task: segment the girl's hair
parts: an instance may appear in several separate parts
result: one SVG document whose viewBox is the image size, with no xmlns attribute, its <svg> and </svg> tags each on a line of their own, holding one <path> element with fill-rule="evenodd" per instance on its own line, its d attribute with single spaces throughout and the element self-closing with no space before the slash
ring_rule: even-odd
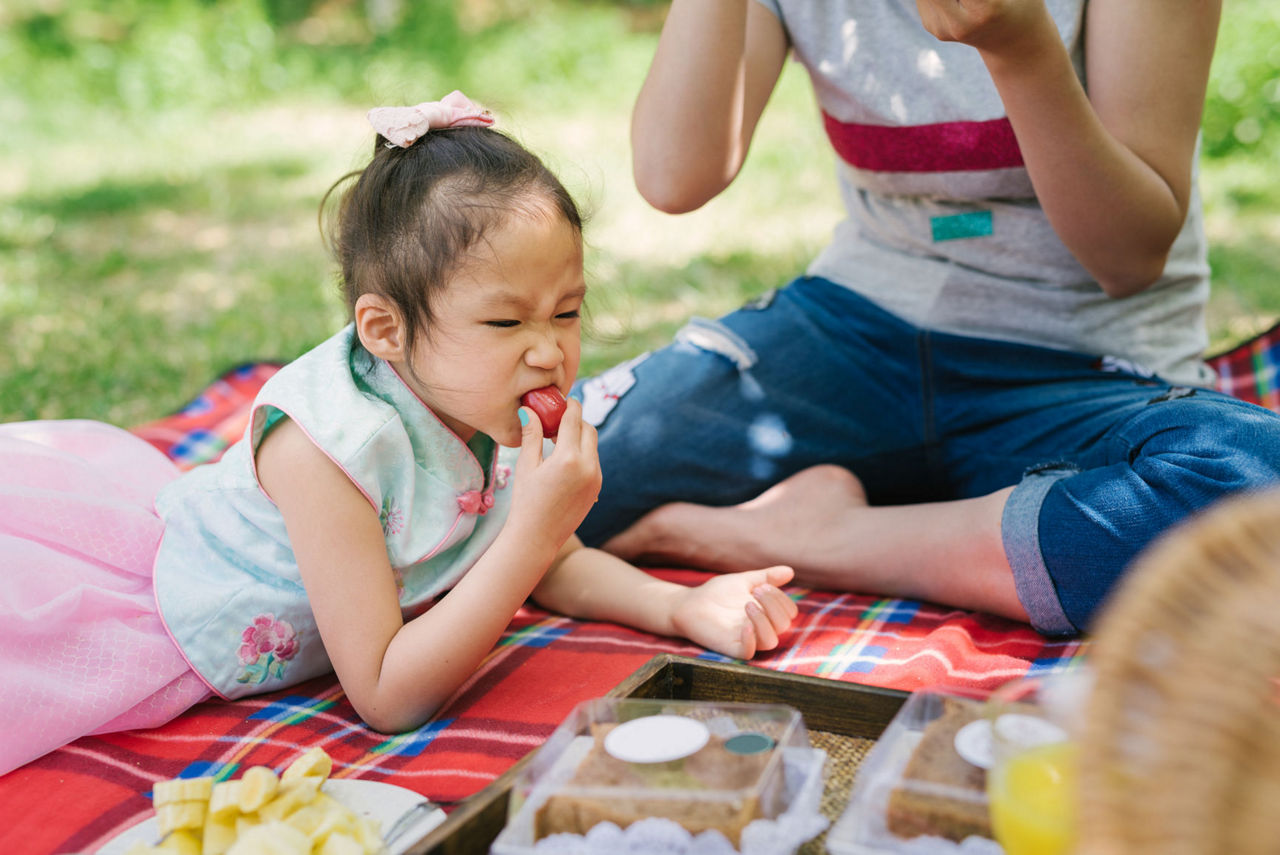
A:
<svg viewBox="0 0 1280 855">
<path fill-rule="evenodd" d="M 373 159 L 363 170 L 346 175 L 329 189 L 321 206 L 322 229 L 341 269 L 341 286 L 350 316 L 359 297 L 367 293 L 381 295 L 395 305 L 405 322 L 407 352 L 412 352 L 418 328 L 430 328 L 432 298 L 466 262 L 471 249 L 491 230 L 513 214 L 532 215 L 559 214 L 581 236 L 583 218 L 572 196 L 539 158 L 506 135 L 490 128 L 465 126 L 431 131 L 406 148 L 388 147 L 382 135 L 377 137 Z M 356 179 L 342 195 L 326 230 L 324 222 L 328 199 L 351 179 Z"/>
</svg>

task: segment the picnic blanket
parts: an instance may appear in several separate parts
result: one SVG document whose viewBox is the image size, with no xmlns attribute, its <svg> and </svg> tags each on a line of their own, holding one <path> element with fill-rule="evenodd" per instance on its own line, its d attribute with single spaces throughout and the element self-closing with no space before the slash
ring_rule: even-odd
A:
<svg viewBox="0 0 1280 855">
<path fill-rule="evenodd" d="M 150 790 L 155 781 L 178 776 L 234 777 L 251 764 L 281 768 L 307 748 L 320 744 L 335 760 L 334 777 L 387 781 L 414 790 L 449 807 L 477 792 L 545 740 L 578 701 L 603 695 L 656 654 L 671 653 L 715 660 L 724 658 L 688 643 L 609 624 L 573 620 L 527 605 L 516 614 L 497 646 L 434 720 L 409 733 L 387 736 L 364 727 L 332 675 L 274 693 L 231 702 L 209 700 L 160 728 L 83 738 L 0 778 L 0 851 L 38 855 L 94 851 L 112 837 L 151 815 Z M 1044 638 L 1020 623 L 919 602 L 790 587 L 786 590 L 799 606 L 799 616 L 779 647 L 750 661 L 758 667 L 910 691 L 939 684 L 991 688 L 1021 675 L 1068 669 L 1086 649 L 1087 641 Z M 186 469 L 214 459 L 242 434 L 254 392 L 280 367 L 278 363 L 250 363 L 228 370 L 179 413 L 135 429 Z M 1280 359 L 1280 325 L 1214 359 L 1224 391 L 1279 410 L 1276 367 Z M 691 584 L 705 577 L 699 571 L 653 570 L 664 578 Z"/>
</svg>

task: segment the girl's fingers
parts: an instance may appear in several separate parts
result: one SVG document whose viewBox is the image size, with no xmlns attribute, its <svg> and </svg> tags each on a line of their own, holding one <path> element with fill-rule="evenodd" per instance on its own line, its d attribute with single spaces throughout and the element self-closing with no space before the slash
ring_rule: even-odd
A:
<svg viewBox="0 0 1280 855">
<path fill-rule="evenodd" d="M 755 633 L 751 621 L 748 620 L 743 623 L 740 633 L 741 654 L 739 658 L 746 660 L 750 659 L 755 655 L 756 649 L 756 642 Z"/>
<path fill-rule="evenodd" d="M 757 585 L 751 592 L 761 606 L 776 630 L 780 632 L 786 629 L 798 614 L 798 608 L 793 600 L 778 588 L 771 585 Z"/>
<path fill-rule="evenodd" d="M 540 419 L 530 408 L 521 406 L 518 411 L 522 424 L 521 449 L 516 464 L 517 478 L 521 472 L 531 471 L 542 461 L 543 432 Z"/>
<path fill-rule="evenodd" d="M 598 432 L 594 425 L 581 421 L 582 439 L 582 448 L 584 453 L 594 457 L 598 457 Z"/>
<path fill-rule="evenodd" d="M 567 408 L 562 424 L 569 421 L 572 426 L 572 434 L 571 443 L 585 456 L 595 459 L 598 455 L 598 434 L 594 426 L 584 421 L 582 414 L 582 405 L 576 398 L 568 398 L 567 403 Z"/>
<path fill-rule="evenodd" d="M 778 640 L 777 632 L 769 617 L 759 603 L 754 600 L 748 600 L 745 606 L 745 610 L 754 635 L 755 645 L 756 650 L 770 650 L 777 646 Z"/>
<path fill-rule="evenodd" d="M 556 439 L 557 448 L 563 446 L 569 449 L 575 449 L 579 446 L 583 428 L 581 404 L 573 398 L 567 398 L 566 403 L 566 409 L 562 416 Z"/>
<path fill-rule="evenodd" d="M 779 565 L 767 568 L 763 571 L 765 575 L 765 580 L 768 584 L 780 587 L 790 582 L 794 577 L 794 571 L 791 567 L 783 565 Z"/>
</svg>

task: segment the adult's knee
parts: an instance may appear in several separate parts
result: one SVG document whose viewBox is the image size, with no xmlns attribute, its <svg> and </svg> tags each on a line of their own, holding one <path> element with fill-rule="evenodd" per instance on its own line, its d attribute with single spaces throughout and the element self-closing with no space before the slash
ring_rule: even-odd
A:
<svg viewBox="0 0 1280 855">
<path fill-rule="evenodd" d="M 1159 399 L 1127 421 L 1111 438 L 1106 462 L 1065 473 L 1046 487 L 1037 515 L 1037 552 L 1051 576 L 1068 619 L 1078 629 L 1087 629 L 1095 611 L 1133 559 L 1163 532 L 1230 495 L 1264 489 L 1280 484 L 1280 415 L 1224 396 L 1206 395 L 1201 399 Z"/>
<path fill-rule="evenodd" d="M 1280 483 L 1280 416 L 1270 410 L 1230 398 L 1202 393 L 1200 398 L 1189 397 L 1154 401 L 1140 417 L 1133 419 L 1120 438 L 1130 445 L 1129 459 L 1134 471 L 1152 490 L 1183 499 L 1189 509 L 1198 509 L 1230 493 L 1265 488 Z"/>
</svg>

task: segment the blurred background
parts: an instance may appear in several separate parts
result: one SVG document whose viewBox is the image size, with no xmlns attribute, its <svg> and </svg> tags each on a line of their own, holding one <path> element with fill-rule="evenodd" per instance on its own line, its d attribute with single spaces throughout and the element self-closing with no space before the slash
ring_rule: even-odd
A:
<svg viewBox="0 0 1280 855">
<path fill-rule="evenodd" d="M 332 334 L 345 320 L 333 269 L 316 227 L 319 200 L 333 181 L 366 161 L 374 138 L 363 117 L 369 106 L 433 100 L 458 87 L 499 114 L 500 125 L 544 158 L 588 210 L 589 334 L 584 350 L 584 375 L 665 342 L 690 314 L 714 316 L 797 274 L 827 238 L 839 212 L 831 160 L 802 71 L 789 63 L 740 179 L 699 213 L 670 218 L 645 206 L 630 181 L 629 112 L 655 47 L 667 4 L 631 0 L 6 0 L 0 8 L 0 421 L 40 418 L 95 418 L 128 427 L 177 410 L 225 368 L 250 359 L 291 359 Z M 1226 0 L 1204 123 L 1202 177 L 1215 278 L 1210 330 L 1217 350 L 1271 326 L 1280 316 L 1280 9 L 1274 0 Z"/>
</svg>

